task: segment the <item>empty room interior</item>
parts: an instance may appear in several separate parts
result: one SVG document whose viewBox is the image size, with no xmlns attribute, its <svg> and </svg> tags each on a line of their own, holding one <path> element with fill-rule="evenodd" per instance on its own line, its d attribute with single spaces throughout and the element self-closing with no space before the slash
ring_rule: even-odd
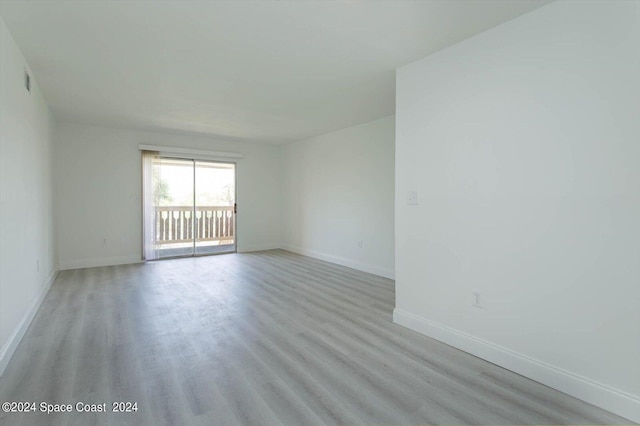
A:
<svg viewBox="0 0 640 426">
<path fill-rule="evenodd" d="M 568 0 L 136 1 L 0 0 L 0 425 L 448 425 L 640 424 L 640 0 Z"/>
</svg>

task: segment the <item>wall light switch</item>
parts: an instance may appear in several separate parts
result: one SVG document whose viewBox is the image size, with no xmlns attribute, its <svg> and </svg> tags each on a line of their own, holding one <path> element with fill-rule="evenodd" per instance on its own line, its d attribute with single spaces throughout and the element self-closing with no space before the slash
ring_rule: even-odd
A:
<svg viewBox="0 0 640 426">
<path fill-rule="evenodd" d="M 407 205 L 418 205 L 418 196 L 417 191 L 408 191 L 407 194 Z"/>
</svg>

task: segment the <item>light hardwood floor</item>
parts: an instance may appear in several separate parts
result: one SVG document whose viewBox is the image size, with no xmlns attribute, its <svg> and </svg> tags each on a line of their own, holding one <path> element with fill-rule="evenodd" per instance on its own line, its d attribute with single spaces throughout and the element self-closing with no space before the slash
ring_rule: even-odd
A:
<svg viewBox="0 0 640 426">
<path fill-rule="evenodd" d="M 144 264 L 62 271 L 0 381 L 0 400 L 74 404 L 79 401 L 98 404 L 125 401 L 138 402 L 138 412 L 127 414 L 1 414 L 0 423 L 10 425 L 190 425 L 443 424 L 623 424 L 626 420 L 392 323 L 395 284 L 390 280 L 283 251 L 275 251 L 162 261 Z"/>
</svg>

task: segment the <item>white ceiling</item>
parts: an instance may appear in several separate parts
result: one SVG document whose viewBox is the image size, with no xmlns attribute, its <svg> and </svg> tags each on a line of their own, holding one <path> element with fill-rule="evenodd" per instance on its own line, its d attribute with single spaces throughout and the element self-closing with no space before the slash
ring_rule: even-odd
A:
<svg viewBox="0 0 640 426">
<path fill-rule="evenodd" d="M 131 128 L 199 133 L 231 139 L 279 143 L 302 139 L 395 113 L 395 69 L 399 67 L 543 5 L 549 0 L 301 1 L 28 1 L 0 1 L 0 13 L 26 58 L 56 117 L 61 120 Z"/>
</svg>

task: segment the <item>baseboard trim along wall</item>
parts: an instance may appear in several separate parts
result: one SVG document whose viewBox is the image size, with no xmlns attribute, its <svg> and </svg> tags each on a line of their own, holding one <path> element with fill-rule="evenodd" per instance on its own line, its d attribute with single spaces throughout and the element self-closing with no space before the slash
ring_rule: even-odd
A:
<svg viewBox="0 0 640 426">
<path fill-rule="evenodd" d="M 119 265 L 139 263 L 143 262 L 139 256 L 116 256 L 112 257 L 79 259 L 71 260 L 60 260 L 60 270 L 80 269 L 84 268 Z"/>
<path fill-rule="evenodd" d="M 267 243 L 265 244 L 242 245 L 238 245 L 237 252 L 240 253 L 244 253 L 269 250 L 277 249 L 281 248 L 281 243 Z"/>
<path fill-rule="evenodd" d="M 394 271 L 384 268 L 350 259 L 329 254 L 286 244 L 284 244 L 280 247 L 285 250 L 306 256 L 355 269 L 390 279 L 395 279 Z"/>
<path fill-rule="evenodd" d="M 640 422 L 640 398 L 554 366 L 531 358 L 506 348 L 410 313 L 396 308 L 393 314 L 393 319 L 395 323 L 464 351 L 582 400 L 626 418 L 634 422 Z"/>
<path fill-rule="evenodd" d="M 15 331 L 9 338 L 7 342 L 0 350 L 0 377 L 2 376 L 10 360 L 34 318 L 51 286 L 57 277 L 59 270 L 54 270 L 49 276 L 45 284 L 23 317 Z"/>
</svg>

